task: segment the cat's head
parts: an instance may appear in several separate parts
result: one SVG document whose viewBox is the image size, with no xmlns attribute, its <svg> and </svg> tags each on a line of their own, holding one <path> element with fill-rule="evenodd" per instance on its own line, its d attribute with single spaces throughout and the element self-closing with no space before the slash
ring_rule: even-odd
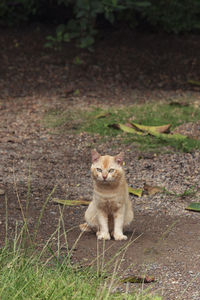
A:
<svg viewBox="0 0 200 300">
<path fill-rule="evenodd" d="M 93 179 L 97 182 L 99 182 L 107 184 L 115 182 L 117 182 L 120 180 L 124 173 L 122 166 L 123 164 L 123 154 L 122 152 L 115 156 L 108 156 L 110 155 L 101 156 L 96 150 L 92 150 L 91 152 L 92 156 L 92 162 L 91 171 Z"/>
</svg>

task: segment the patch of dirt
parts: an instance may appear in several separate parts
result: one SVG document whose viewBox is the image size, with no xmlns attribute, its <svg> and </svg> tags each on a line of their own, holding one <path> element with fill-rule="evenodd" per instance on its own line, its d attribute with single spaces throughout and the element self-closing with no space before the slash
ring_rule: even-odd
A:
<svg viewBox="0 0 200 300">
<path fill-rule="evenodd" d="M 192 122 L 182 124 L 176 128 L 175 127 L 174 133 L 177 133 L 182 134 L 194 139 L 200 140 L 200 121 L 198 121 L 194 123 Z"/>
<path fill-rule="evenodd" d="M 140 198 L 131 196 L 135 212 L 135 219 L 128 232 L 129 241 L 132 241 L 121 260 L 120 275 L 153 275 L 157 282 L 146 285 L 130 284 L 135 289 L 142 289 L 146 287 L 168 299 L 196 300 L 200 298 L 200 244 L 199 233 L 200 217 L 198 213 L 186 211 L 185 208 L 191 201 L 198 202 L 200 195 L 200 152 L 182 153 L 175 152 L 151 155 L 139 152 L 134 145 L 122 145 L 118 139 L 112 139 L 104 144 L 98 144 L 99 137 L 83 133 L 75 135 L 66 131 L 61 134 L 51 134 L 43 125 L 43 116 L 49 109 L 78 107 L 82 109 L 94 105 L 128 104 L 138 102 L 167 99 L 194 101 L 199 106 L 199 91 L 186 83 L 188 79 L 199 79 L 200 66 L 199 65 L 200 45 L 198 36 L 183 36 L 179 37 L 137 33 L 116 33 L 98 42 L 95 54 L 75 49 L 67 44 L 61 52 L 43 49 L 43 37 L 49 33 L 49 28 L 36 27 L 15 31 L 1 29 L 0 40 L 1 44 L 0 55 L 1 74 L 0 83 L 1 96 L 0 111 L 0 244 L 3 245 L 5 236 L 5 199 L 4 191 L 8 200 L 8 224 L 9 236 L 14 233 L 17 221 L 21 228 L 23 221 L 20 205 L 25 209 L 27 201 L 28 182 L 31 181 L 30 200 L 27 221 L 31 231 L 36 223 L 45 200 L 55 187 L 54 197 L 65 199 L 92 199 L 92 184 L 90 176 L 90 151 L 94 146 L 102 153 L 114 154 L 125 150 L 125 169 L 128 183 L 135 188 L 141 188 L 146 184 L 161 186 L 177 194 L 171 195 L 164 193 L 152 195 L 144 195 Z M 97 243 L 95 234 L 87 233 L 80 236 L 79 225 L 83 220 L 86 206 L 65 207 L 63 214 L 66 230 L 69 230 L 68 237 L 69 249 L 79 237 L 72 258 L 73 263 L 88 264 L 96 260 L 97 254 L 102 252 L 103 242 Z M 57 227 L 60 215 L 60 206 L 49 201 L 39 228 L 37 238 L 40 245 L 44 244 Z M 109 261 L 127 242 L 117 242 L 112 240 L 105 243 L 105 262 Z M 184 130 L 188 131 L 195 127 L 195 136 L 199 129 L 199 123 L 192 125 L 184 124 Z M 74 58 L 78 55 L 83 61 L 83 65 L 75 65 Z M 193 189 L 196 192 L 184 197 L 184 192 Z M 67 250 L 64 246 L 60 248 L 65 256 Z M 124 289 L 126 284 L 121 284 L 117 288 Z"/>
</svg>

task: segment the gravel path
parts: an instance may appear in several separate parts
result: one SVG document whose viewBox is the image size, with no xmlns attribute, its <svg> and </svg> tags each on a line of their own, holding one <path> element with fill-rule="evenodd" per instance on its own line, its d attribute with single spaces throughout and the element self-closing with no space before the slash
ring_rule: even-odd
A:
<svg viewBox="0 0 200 300">
<path fill-rule="evenodd" d="M 135 212 L 135 219 L 129 230 L 129 238 L 135 240 L 129 247 L 121 264 L 121 274 L 129 275 L 134 274 L 141 275 L 146 273 L 155 277 L 156 282 L 146 286 L 152 291 L 162 295 L 166 299 L 196 300 L 200 298 L 200 244 L 199 233 L 200 217 L 198 213 L 186 211 L 185 207 L 192 201 L 198 202 L 200 198 L 200 155 L 199 151 L 191 153 L 171 153 L 157 154 L 141 153 L 131 145 L 129 147 L 121 145 L 119 141 L 113 139 L 103 144 L 97 144 L 98 136 L 93 137 L 84 133 L 77 135 L 65 133 L 57 135 L 51 135 L 43 126 L 41 121 L 44 112 L 53 106 L 58 105 L 58 99 L 54 99 L 50 104 L 47 99 L 32 99 L 23 104 L 19 102 L 16 106 L 5 105 L 0 112 L 0 146 L 1 162 L 0 189 L 7 193 L 9 210 L 9 229 L 12 234 L 14 230 L 16 221 L 23 223 L 16 195 L 16 186 L 23 206 L 26 202 L 27 192 L 27 182 L 31 178 L 31 202 L 28 222 L 31 226 L 35 223 L 44 201 L 55 185 L 57 185 L 55 196 L 62 199 L 91 199 L 92 191 L 92 185 L 90 175 L 90 153 L 91 147 L 95 146 L 101 154 L 115 154 L 120 151 L 125 151 L 125 169 L 128 183 L 135 188 L 143 188 L 144 184 L 163 187 L 175 194 L 159 193 L 152 195 L 144 194 L 140 197 L 131 196 Z M 85 234 L 81 238 L 73 255 L 74 262 L 89 261 L 96 258 L 97 250 L 96 237 L 92 234 Z M 72 246 L 79 234 L 78 224 L 82 223 L 85 207 L 70 207 L 65 210 L 64 217 L 66 228 L 74 228 L 69 234 L 69 242 Z M 38 237 L 39 241 L 43 243 L 56 227 L 59 216 L 58 206 L 50 202 L 45 213 L 45 217 L 42 221 Z M 110 259 L 124 243 L 111 241 L 106 244 L 106 249 L 112 246 L 106 253 L 105 259 Z M 5 214 L 4 205 L 4 195 L 2 195 L 0 204 L 1 208 L 0 213 L 2 230 L 0 236 L 1 243 L 3 243 Z M 145 289 L 146 285 L 132 284 L 129 289 Z M 124 285 L 116 285 L 116 289 L 125 289 Z M 196 192 L 186 194 L 188 190 Z"/>
</svg>

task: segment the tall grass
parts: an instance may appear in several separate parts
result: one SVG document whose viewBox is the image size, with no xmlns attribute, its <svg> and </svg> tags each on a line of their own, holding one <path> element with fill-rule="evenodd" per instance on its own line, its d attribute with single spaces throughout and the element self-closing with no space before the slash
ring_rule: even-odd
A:
<svg viewBox="0 0 200 300">
<path fill-rule="evenodd" d="M 127 291 L 119 293 L 113 291 L 119 283 L 119 272 L 121 263 L 127 249 L 133 241 L 129 242 L 120 248 L 118 252 L 114 254 L 110 261 L 105 263 L 104 258 L 106 250 L 105 243 L 101 254 L 98 247 L 96 259 L 90 265 L 84 266 L 81 261 L 78 265 L 72 263 L 71 256 L 74 247 L 78 247 L 80 238 L 83 233 L 80 234 L 70 251 L 67 240 L 68 233 L 65 229 L 62 209 L 60 209 L 60 216 L 56 230 L 47 240 L 41 249 L 36 242 L 36 235 L 39 230 L 40 222 L 46 206 L 53 192 L 46 198 L 36 225 L 34 232 L 30 232 L 27 224 L 25 215 L 22 213 L 24 220 L 24 225 L 21 229 L 16 222 L 15 232 L 13 236 L 8 236 L 8 220 L 9 216 L 7 206 L 7 197 L 6 200 L 6 233 L 5 244 L 0 250 L 0 300 L 7 300 L 36 299 L 47 300 L 84 299 L 88 300 L 93 299 L 116 299 L 151 300 L 162 299 L 148 294 Z M 108 264 L 114 264 L 114 269 L 110 275 L 108 272 Z M 66 253 L 61 255 L 61 249 L 66 248 Z"/>
</svg>

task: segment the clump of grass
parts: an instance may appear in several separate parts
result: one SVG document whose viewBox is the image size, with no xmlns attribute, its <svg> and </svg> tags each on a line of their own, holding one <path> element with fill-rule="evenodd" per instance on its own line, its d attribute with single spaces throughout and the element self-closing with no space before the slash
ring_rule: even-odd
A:
<svg viewBox="0 0 200 300">
<path fill-rule="evenodd" d="M 45 123 L 48 127 L 61 130 L 64 126 L 65 130 L 72 128 L 71 124 L 76 124 L 74 132 L 88 132 L 91 134 L 98 134 L 102 137 L 118 137 L 124 143 L 129 144 L 133 143 L 139 145 L 141 150 L 152 150 L 154 151 L 166 146 L 170 146 L 178 150 L 188 152 L 194 149 L 200 149 L 200 141 L 191 138 L 187 138 L 183 140 L 165 138 L 163 139 L 150 136 L 140 136 L 133 134 L 122 132 L 108 126 L 111 124 L 118 123 L 126 123 L 130 119 L 137 123 L 149 126 L 157 126 L 165 124 L 171 124 L 171 130 L 184 123 L 198 121 L 200 114 L 200 108 L 197 108 L 191 105 L 187 106 L 173 106 L 167 103 L 147 103 L 147 104 L 127 106 L 116 108 L 116 107 L 107 109 L 107 115 L 104 117 L 97 118 L 97 116 L 105 112 L 102 108 L 95 108 L 82 111 L 76 110 L 64 112 L 49 112 L 45 119 Z"/>
<path fill-rule="evenodd" d="M 9 249 L 2 249 L 0 256 L 0 261 L 1 265 L 0 270 L 0 296 L 2 300 L 7 299 L 82 299 L 94 299 L 96 292 L 101 280 L 93 273 L 88 270 L 75 271 L 75 270 L 69 263 L 62 263 L 62 265 L 47 266 L 46 263 L 38 260 L 38 256 L 36 253 L 30 257 L 24 257 L 20 250 L 16 253 Z"/>
<path fill-rule="evenodd" d="M 16 235 L 12 245 L 2 248 L 0 252 L 0 297 L 2 300 L 13 299 L 39 299 L 43 300 L 68 299 L 108 299 L 147 300 L 162 299 L 151 296 L 133 293 L 118 293 L 112 292 L 113 284 L 115 275 L 110 278 L 106 278 L 101 273 L 94 270 L 91 266 L 80 268 L 71 264 L 69 257 L 66 253 L 66 258 L 62 259 L 58 255 L 59 251 L 55 251 L 52 250 L 47 253 L 44 253 L 50 248 L 46 244 L 42 250 L 42 255 L 38 252 L 33 252 L 30 256 L 21 246 L 22 244 L 17 242 L 20 236 Z M 20 232 L 21 237 L 25 235 Z M 46 256 L 45 260 L 41 258 Z"/>
<path fill-rule="evenodd" d="M 110 275 L 105 276 L 106 273 L 104 261 L 104 248 L 102 254 L 97 253 L 97 268 L 94 268 L 94 264 L 80 267 L 80 264 L 75 265 L 71 263 L 71 254 L 73 250 L 77 245 L 82 233 L 79 236 L 70 251 L 68 247 L 67 236 L 63 219 L 63 212 L 60 208 L 60 216 L 56 230 L 49 238 L 42 249 L 38 250 L 35 237 L 35 231 L 33 235 L 34 239 L 34 243 L 26 243 L 25 239 L 30 239 L 31 235 L 26 222 L 21 229 L 16 225 L 14 237 L 10 237 L 7 232 L 4 247 L 0 248 L 0 300 L 17 299 L 17 300 L 30 299 L 52 300 L 85 299 L 96 299 L 141 300 L 161 300 L 161 298 L 152 296 L 146 293 L 139 293 L 135 292 L 130 293 L 126 292 L 122 293 L 117 292 L 113 292 L 114 283 L 118 281 L 118 277 L 116 271 Z M 48 201 L 45 200 L 38 222 L 39 222 L 44 211 L 44 207 Z M 119 254 L 126 250 L 128 246 L 120 249 Z M 61 255 L 61 250 L 64 246 L 66 253 Z M 6 210 L 6 224 L 8 221 L 9 214 Z M 103 257 L 100 264 L 99 256 Z M 117 270 L 118 263 L 116 263 L 115 271 Z M 40 230 L 37 224 L 36 231 Z M 113 256 L 118 256 L 118 253 Z M 47 198 L 49 200 L 50 194 Z"/>
</svg>

